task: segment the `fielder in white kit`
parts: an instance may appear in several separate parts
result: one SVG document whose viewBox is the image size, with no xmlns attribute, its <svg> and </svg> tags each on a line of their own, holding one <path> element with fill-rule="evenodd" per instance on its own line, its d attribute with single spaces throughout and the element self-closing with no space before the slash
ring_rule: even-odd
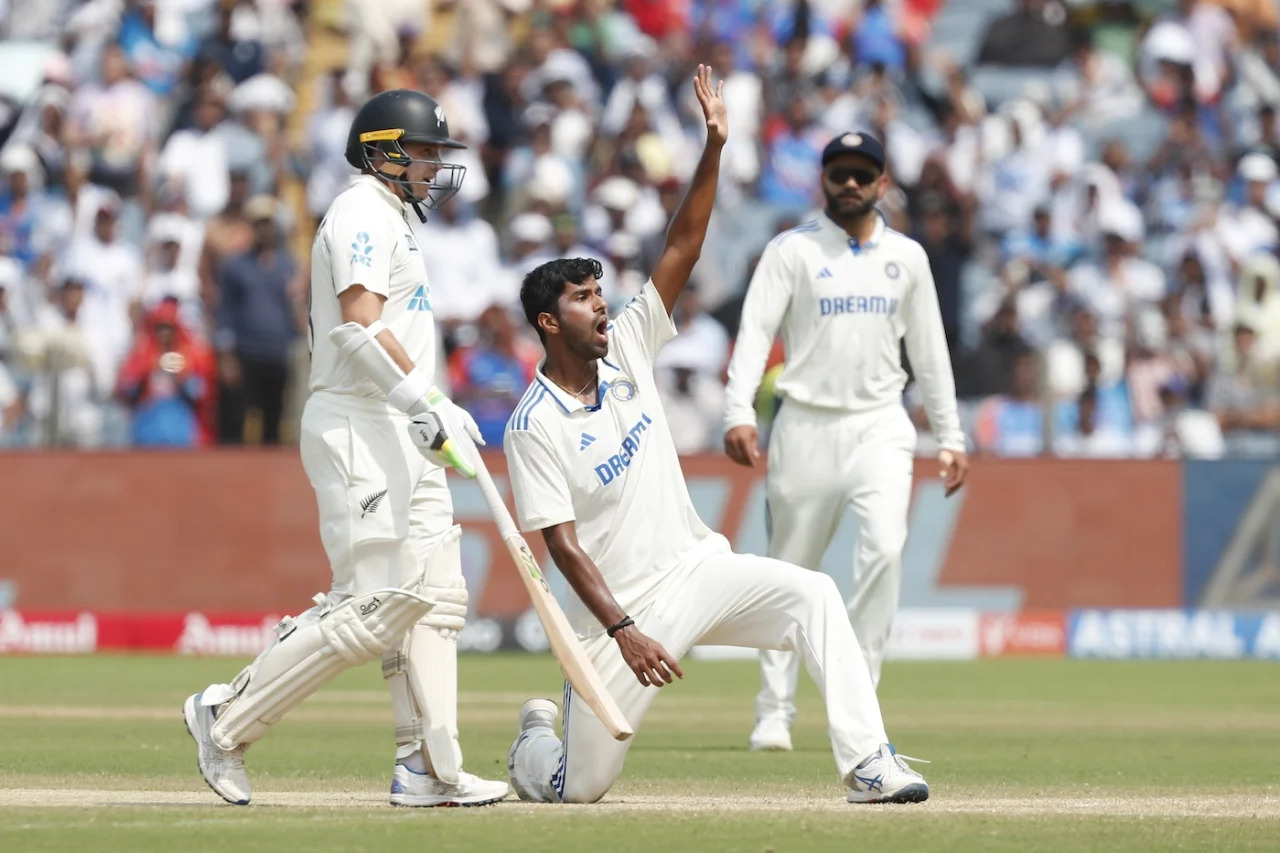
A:
<svg viewBox="0 0 1280 853">
<path fill-rule="evenodd" d="M 851 506 L 860 525 L 852 597 L 847 608 L 874 684 L 878 685 L 885 646 L 898 602 L 917 433 L 901 401 L 907 376 L 899 355 L 903 338 L 936 437 L 948 496 L 964 485 L 968 469 L 951 368 L 934 281 L 925 251 L 917 242 L 887 227 L 875 206 L 888 188 L 883 147 L 866 133 L 846 133 L 831 140 L 822 153 L 825 212 L 774 238 L 765 249 L 748 289 L 729 371 L 725 419 L 725 451 L 736 463 L 754 467 L 760 457 L 754 400 L 773 340 L 781 326 L 787 360 L 776 389 L 783 402 L 770 435 L 767 480 L 769 556 L 816 571 L 847 507 Z M 793 653 L 770 650 L 761 652 L 763 687 L 756 701 L 757 724 L 749 742 L 752 749 L 790 750 L 798 661 Z"/>
<path fill-rule="evenodd" d="M 322 539 L 333 573 L 331 591 L 315 597 L 316 606 L 275 626 L 276 640 L 230 683 L 211 685 L 184 703 L 185 724 L 198 745 L 198 764 L 206 783 L 229 803 L 247 804 L 251 794 L 243 753 L 279 719 L 341 671 L 378 658 L 392 694 L 396 746 L 390 802 L 400 806 L 473 806 L 494 803 L 508 795 L 507 783 L 484 780 L 462 771 L 456 719 L 456 641 L 468 609 L 445 466 L 474 477 L 474 443 L 481 436 L 472 419 L 434 387 L 435 330 L 424 264 L 407 219 L 410 208 L 421 219 L 459 190 L 465 169 L 441 160 L 442 149 L 463 147 L 450 138 L 443 110 L 433 99 L 417 91 L 393 90 L 374 96 L 356 113 L 348 138 L 346 159 L 363 173 L 331 204 L 313 243 L 310 306 L 312 360 L 309 397 L 302 416 L 300 447 L 303 466 L 316 493 Z"/>
<path fill-rule="evenodd" d="M 677 661 L 696 643 L 799 650 L 826 701 L 836 763 L 850 802 L 917 802 L 928 798 L 928 785 L 888 744 L 873 686 L 836 587 L 829 577 L 767 558 L 733 554 L 726 539 L 703 525 L 692 505 L 653 376 L 654 356 L 677 333 L 669 315 L 700 253 L 714 201 L 721 151 L 727 136 L 726 110 L 708 69 L 700 65 L 694 87 L 706 117 L 708 139 L 687 195 L 670 224 L 664 249 L 644 290 L 610 323 L 599 283 L 601 264 L 591 259 L 554 260 L 526 276 L 520 297 L 527 317 L 542 338 L 547 356 L 510 421 L 504 444 L 521 530 L 541 532 L 556 563 L 576 593 L 568 612 L 586 651 L 633 728 L 638 728 L 659 688 L 683 674 Z M 522 799 L 539 802 L 597 802 L 621 773 L 630 741 L 618 743 L 566 683 L 562 737 L 555 732 L 555 703 L 533 698 L 521 708 L 517 738 L 508 756 L 512 785 Z"/>
</svg>

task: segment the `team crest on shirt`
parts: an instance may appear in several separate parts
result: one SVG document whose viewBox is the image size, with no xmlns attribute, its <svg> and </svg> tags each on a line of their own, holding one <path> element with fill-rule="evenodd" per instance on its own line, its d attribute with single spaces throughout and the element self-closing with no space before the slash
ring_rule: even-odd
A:
<svg viewBox="0 0 1280 853">
<path fill-rule="evenodd" d="M 620 402 L 628 402 L 635 398 L 637 394 L 637 389 L 635 383 L 625 376 L 621 376 L 610 383 L 610 391 L 614 398 Z"/>
<path fill-rule="evenodd" d="M 895 261 L 890 261 L 885 264 L 884 272 L 888 278 L 896 280 L 900 274 L 900 267 Z"/>
</svg>

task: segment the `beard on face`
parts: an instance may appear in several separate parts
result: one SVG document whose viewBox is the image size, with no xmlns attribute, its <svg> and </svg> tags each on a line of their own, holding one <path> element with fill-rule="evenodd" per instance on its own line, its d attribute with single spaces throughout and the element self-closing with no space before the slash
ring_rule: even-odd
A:
<svg viewBox="0 0 1280 853">
<path fill-rule="evenodd" d="M 846 194 L 843 190 L 837 194 L 833 194 L 824 188 L 823 190 L 827 203 L 827 211 L 832 218 L 838 221 L 852 220 L 860 218 L 871 212 L 875 207 L 877 200 L 875 193 L 869 187 L 865 195 L 861 192 Z"/>
</svg>

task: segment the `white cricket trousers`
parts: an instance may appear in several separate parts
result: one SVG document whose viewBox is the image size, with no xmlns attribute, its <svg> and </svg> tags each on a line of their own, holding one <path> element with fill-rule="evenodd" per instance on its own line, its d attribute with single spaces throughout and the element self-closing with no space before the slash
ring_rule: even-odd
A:
<svg viewBox="0 0 1280 853">
<path fill-rule="evenodd" d="M 824 697 L 829 721 L 829 733 L 840 778 L 845 779 L 864 758 L 887 740 L 876 696 L 838 591 L 829 577 L 764 557 L 726 553 L 709 556 L 662 592 L 658 600 L 633 616 L 638 628 L 679 659 L 697 644 L 797 650 Z M 594 803 L 608 791 L 621 772 L 631 741 L 616 742 L 582 699 L 566 684 L 563 709 L 563 739 L 546 727 L 534 727 L 518 744 L 510 768 L 513 785 L 523 799 L 544 802 Z M 636 731 L 660 689 L 641 685 L 622 657 L 615 640 L 602 633 L 584 640 L 584 648 L 631 725 Z M 680 691 L 679 680 L 660 691 Z"/>
<path fill-rule="evenodd" d="M 770 557 L 817 571 L 847 507 L 851 507 L 859 524 L 859 539 L 853 561 L 853 586 L 847 609 L 873 684 L 878 686 L 885 648 L 898 604 L 917 433 L 904 408 L 896 404 L 873 412 L 854 414 L 815 408 L 787 399 L 782 406 L 769 440 L 767 498 Z M 791 722 L 795 714 L 795 694 L 799 662 L 794 654 L 781 651 L 762 651 L 762 689 L 756 703 L 757 718 L 776 717 Z"/>
<path fill-rule="evenodd" d="M 307 400 L 301 421 L 300 451 L 303 466 L 316 494 L 322 542 L 333 571 L 332 593 L 338 597 L 357 596 L 382 588 L 403 587 L 416 581 L 439 540 L 452 526 L 452 504 L 444 469 L 427 461 L 413 445 L 407 431 L 408 417 L 388 412 L 386 403 L 343 395 L 315 393 Z"/>
</svg>

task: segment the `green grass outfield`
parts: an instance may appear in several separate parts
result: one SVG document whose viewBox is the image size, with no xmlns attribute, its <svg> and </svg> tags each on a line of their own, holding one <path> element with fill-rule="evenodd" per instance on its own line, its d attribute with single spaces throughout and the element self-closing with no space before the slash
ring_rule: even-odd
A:
<svg viewBox="0 0 1280 853">
<path fill-rule="evenodd" d="M 182 726 L 180 704 L 188 693 L 234 674 L 238 661 L 103 656 L 82 658 L 0 658 L 0 851 L 273 851 L 579 851 L 872 851 L 1201 850 L 1280 849 L 1280 667 L 1264 663 L 998 660 L 969 663 L 890 663 L 881 692 L 889 732 L 902 752 L 933 760 L 921 768 L 932 785 L 932 800 L 914 807 L 845 805 L 827 743 L 821 703 L 811 685 L 804 684 L 793 754 L 752 754 L 745 750 L 758 674 L 753 663 L 689 662 L 684 682 L 665 689 L 636 738 L 622 779 L 602 804 L 586 806 L 525 805 L 512 800 L 487 809 L 403 810 L 386 806 L 391 754 L 389 701 L 376 666 L 346 674 L 291 715 L 249 753 L 255 800 L 251 807 L 228 807 L 207 789 L 195 771 L 194 748 Z M 468 770 L 501 779 L 520 701 L 533 694 L 559 698 L 559 672 L 547 656 L 467 656 L 461 661 L 460 712 Z"/>
</svg>

